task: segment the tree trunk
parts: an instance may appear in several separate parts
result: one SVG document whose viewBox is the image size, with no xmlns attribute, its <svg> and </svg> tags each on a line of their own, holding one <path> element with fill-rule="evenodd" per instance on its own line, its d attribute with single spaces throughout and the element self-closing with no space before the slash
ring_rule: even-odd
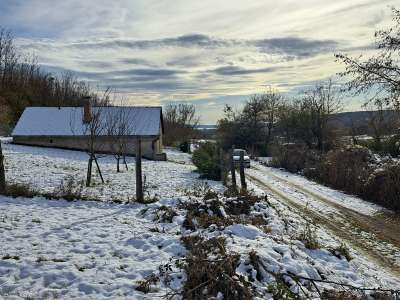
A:
<svg viewBox="0 0 400 300">
<path fill-rule="evenodd" d="M 142 173 L 141 154 L 141 140 L 142 139 L 138 138 L 136 144 L 136 200 L 139 202 L 143 202 L 143 192 Z"/>
<path fill-rule="evenodd" d="M 94 156 L 90 155 L 88 163 L 87 176 L 86 183 L 86 187 L 89 187 L 91 183 L 92 167 L 93 157 Z"/>
<path fill-rule="evenodd" d="M 120 158 L 118 155 L 116 159 L 117 161 L 117 173 L 121 172 L 120 171 Z"/>
<path fill-rule="evenodd" d="M 5 194 L 6 192 L 5 172 L 4 161 L 4 157 L 2 152 L 2 148 L 1 141 L 0 142 L 0 194 Z"/>
</svg>

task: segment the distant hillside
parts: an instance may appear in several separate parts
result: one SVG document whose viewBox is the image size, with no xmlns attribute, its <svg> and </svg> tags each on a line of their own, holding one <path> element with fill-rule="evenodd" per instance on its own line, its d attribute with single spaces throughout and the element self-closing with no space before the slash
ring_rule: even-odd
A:
<svg viewBox="0 0 400 300">
<path fill-rule="evenodd" d="M 378 117 L 378 111 L 357 111 L 353 112 L 347 112 L 339 113 L 332 115 L 330 120 L 331 124 L 335 126 L 344 131 L 354 128 L 361 134 L 369 134 L 371 130 L 370 124 L 372 119 Z M 400 113 L 396 111 L 390 110 L 384 110 L 383 113 L 383 119 L 386 124 L 395 123 L 399 124 L 400 117 Z"/>
<path fill-rule="evenodd" d="M 215 125 L 210 124 L 212 125 L 197 125 L 196 124 L 195 129 L 202 130 L 213 130 L 217 129 L 217 125 L 213 124 Z"/>
</svg>

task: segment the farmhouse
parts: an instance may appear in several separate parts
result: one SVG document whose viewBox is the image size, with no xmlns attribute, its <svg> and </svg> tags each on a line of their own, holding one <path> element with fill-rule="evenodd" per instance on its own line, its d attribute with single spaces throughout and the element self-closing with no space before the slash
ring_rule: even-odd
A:
<svg viewBox="0 0 400 300">
<path fill-rule="evenodd" d="M 92 145 L 97 153 L 115 153 L 118 148 L 116 144 L 123 144 L 124 154 L 129 155 L 135 155 L 137 140 L 141 140 L 141 149 L 143 157 L 155 160 L 166 160 L 166 156 L 163 152 L 162 138 L 164 129 L 161 107 L 113 107 L 93 107 L 86 105 L 82 107 L 27 107 L 20 118 L 12 133 L 14 143 L 18 144 L 61 148 L 77 150 L 87 150 Z M 117 129 L 116 131 L 109 130 L 113 127 Z M 124 129 L 118 131 L 117 127 Z"/>
</svg>

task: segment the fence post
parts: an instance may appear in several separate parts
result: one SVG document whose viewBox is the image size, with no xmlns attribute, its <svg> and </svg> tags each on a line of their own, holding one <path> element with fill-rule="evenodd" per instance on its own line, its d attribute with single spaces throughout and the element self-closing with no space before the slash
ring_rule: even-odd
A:
<svg viewBox="0 0 400 300">
<path fill-rule="evenodd" d="M 105 183 L 104 179 L 102 175 L 101 170 L 98 163 L 97 158 L 98 157 L 94 156 L 94 160 L 98 171 L 103 184 Z"/>
<path fill-rule="evenodd" d="M 240 173 L 241 187 L 244 192 L 247 188 L 246 180 L 245 180 L 244 163 L 244 152 L 242 151 L 240 151 Z"/>
<path fill-rule="evenodd" d="M 230 168 L 231 174 L 232 186 L 234 189 L 235 191 L 237 188 L 236 177 L 235 166 L 233 156 L 234 148 L 233 146 L 230 152 Z"/>
<path fill-rule="evenodd" d="M 142 167 L 141 160 L 142 156 L 141 151 L 141 141 L 140 137 L 138 137 L 136 143 L 136 191 L 136 201 L 141 202 L 143 202 L 143 191 L 142 172 Z"/>
<path fill-rule="evenodd" d="M 225 167 L 224 158 L 224 152 L 222 148 L 219 148 L 219 157 L 220 167 L 220 171 L 221 181 L 222 181 L 225 186 L 226 184 Z"/>
<path fill-rule="evenodd" d="M 5 172 L 4 163 L 4 157 L 2 152 L 2 148 L 1 141 L 0 142 L 0 194 L 5 194 L 6 192 Z"/>
<path fill-rule="evenodd" d="M 87 176 L 86 183 L 86 187 L 90 187 L 91 182 L 92 168 L 93 156 L 91 153 L 89 159 L 88 163 Z"/>
</svg>

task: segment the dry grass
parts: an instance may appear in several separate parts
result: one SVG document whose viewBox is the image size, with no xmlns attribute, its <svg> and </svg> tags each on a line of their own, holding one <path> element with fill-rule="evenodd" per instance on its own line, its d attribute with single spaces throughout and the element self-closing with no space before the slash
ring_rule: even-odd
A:
<svg viewBox="0 0 400 300">
<path fill-rule="evenodd" d="M 306 248 L 312 250 L 319 249 L 321 246 L 317 238 L 317 236 L 315 230 L 313 230 L 309 224 L 307 224 L 303 231 L 300 234 L 298 238 L 299 240 L 303 242 Z"/>
<path fill-rule="evenodd" d="M 14 183 L 16 184 L 7 184 L 6 189 L 6 195 L 14 198 L 19 197 L 32 198 L 36 196 L 39 196 L 39 194 L 32 189 L 28 185 L 24 184 L 20 184 Z"/>
<path fill-rule="evenodd" d="M 176 211 L 172 208 L 164 205 L 157 209 L 155 218 L 154 220 L 159 222 L 166 223 L 171 223 L 173 222 L 173 218 L 178 215 Z"/>
<path fill-rule="evenodd" d="M 159 281 L 160 280 L 158 276 L 154 274 L 151 274 L 151 275 L 144 279 L 136 282 L 137 285 L 135 289 L 142 292 L 146 294 L 150 292 L 151 290 L 151 286 L 157 284 Z"/>
<path fill-rule="evenodd" d="M 329 250 L 332 254 L 339 258 L 341 258 L 343 257 L 348 261 L 352 260 L 352 258 L 350 254 L 349 248 L 343 243 L 341 245 L 335 248 Z"/>
<path fill-rule="evenodd" d="M 222 292 L 224 299 L 241 300 L 253 299 L 253 294 L 249 283 L 241 276 L 236 273 L 236 269 L 239 265 L 240 255 L 236 253 L 228 253 L 226 247 L 226 242 L 223 237 L 207 239 L 197 236 L 190 236 L 188 237 L 183 237 L 182 240 L 189 252 L 182 267 L 185 271 L 187 278 L 183 288 L 182 295 L 183 299 L 209 299 L 216 296 Z"/>
<path fill-rule="evenodd" d="M 247 193 L 235 198 L 219 199 L 218 193 L 212 192 L 208 192 L 202 200 L 188 202 L 181 204 L 181 208 L 187 211 L 185 220 L 183 224 L 186 229 L 195 230 L 198 228 L 208 228 L 213 225 L 214 225 L 221 229 L 226 227 L 235 223 L 253 224 L 268 232 L 268 229 L 266 228 L 267 222 L 262 216 L 251 216 L 250 214 L 251 210 L 255 203 L 266 200 L 264 198 L 252 195 Z"/>
<path fill-rule="evenodd" d="M 331 291 L 324 291 L 322 294 L 321 299 L 328 300 L 367 300 L 371 299 L 378 300 L 399 300 L 398 296 L 394 295 L 390 293 L 382 292 L 377 292 L 373 293 L 368 296 L 363 292 L 361 291 L 353 291 L 349 290 L 343 291 L 329 290 Z"/>
</svg>

